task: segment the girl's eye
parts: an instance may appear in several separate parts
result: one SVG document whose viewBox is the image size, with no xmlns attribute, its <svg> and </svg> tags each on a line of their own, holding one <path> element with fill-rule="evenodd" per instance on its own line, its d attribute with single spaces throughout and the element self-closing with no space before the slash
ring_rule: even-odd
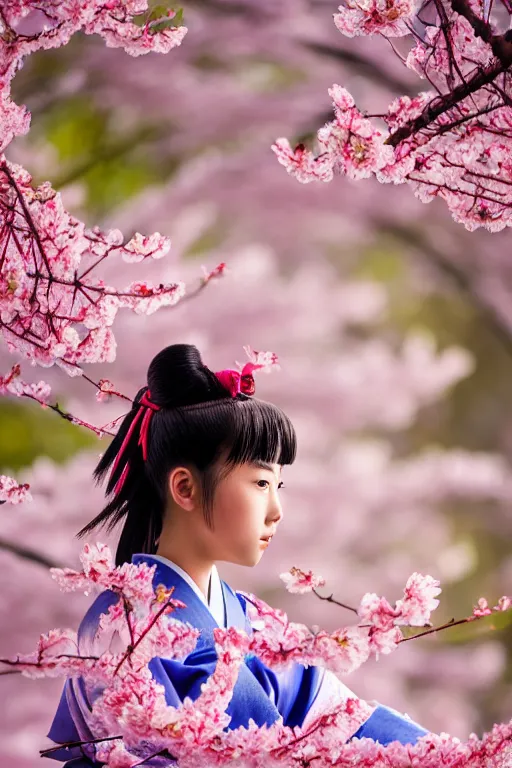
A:
<svg viewBox="0 0 512 768">
<path fill-rule="evenodd" d="M 267 487 L 270 485 L 269 481 L 265 480 L 259 480 L 258 483 L 263 483 L 267 484 L 264 486 Z M 284 488 L 285 487 L 283 482 L 280 482 L 278 486 L 278 489 Z M 262 487 L 261 485 L 260 487 Z"/>
</svg>

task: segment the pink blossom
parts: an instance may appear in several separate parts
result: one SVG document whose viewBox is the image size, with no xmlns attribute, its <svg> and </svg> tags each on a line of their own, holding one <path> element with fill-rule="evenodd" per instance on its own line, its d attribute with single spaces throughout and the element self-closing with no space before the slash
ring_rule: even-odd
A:
<svg viewBox="0 0 512 768">
<path fill-rule="evenodd" d="M 203 278 L 203 284 L 207 284 L 210 280 L 223 277 L 229 270 L 224 262 L 220 262 L 213 270 L 208 270 L 204 265 L 202 266 Z"/>
<path fill-rule="evenodd" d="M 29 384 L 20 379 L 21 367 L 19 364 L 15 364 L 7 375 L 3 377 L 0 376 L 0 394 L 5 395 L 14 395 L 20 397 L 25 396 L 35 400 L 43 405 L 47 404 L 51 394 L 51 388 L 44 380 L 37 383 Z"/>
<path fill-rule="evenodd" d="M 341 629 L 329 634 L 318 632 L 315 638 L 314 647 L 318 661 L 337 675 L 342 676 L 350 673 L 362 665 L 370 657 L 371 649 L 367 630 L 359 627 L 350 627 Z"/>
<path fill-rule="evenodd" d="M 85 543 L 80 558 L 84 568 L 80 573 L 68 568 L 52 568 L 50 573 L 64 591 L 89 589 L 93 584 L 113 589 L 123 593 L 127 600 L 145 603 L 154 598 L 154 593 L 152 581 L 156 566 L 149 566 L 145 563 L 138 564 L 124 563 L 120 566 L 114 567 L 114 561 L 110 548 L 102 543 L 92 544 Z"/>
<path fill-rule="evenodd" d="M 381 0 L 375 0 L 368 2 L 353 0 L 346 0 L 346 6 L 339 6 L 339 14 L 334 14 L 334 22 L 339 31 L 347 37 L 352 37 L 358 35 L 369 35 L 380 34 L 397 37 L 409 34 L 409 28 L 404 22 L 412 18 L 416 10 L 417 3 L 413 0 L 393 0 L 393 2 L 385 2 Z"/>
<path fill-rule="evenodd" d="M 423 576 L 418 573 L 414 573 L 408 580 L 404 592 L 404 599 L 397 601 L 396 607 L 400 610 L 403 623 L 412 626 L 422 626 L 428 624 L 430 620 L 430 614 L 439 604 L 439 600 L 435 599 L 440 592 L 439 581 L 430 576 Z"/>
<path fill-rule="evenodd" d="M 70 629 L 54 629 L 45 634 L 41 635 L 36 649 L 32 654 L 17 655 L 16 666 L 24 676 L 36 679 L 37 678 L 66 675 L 69 670 L 65 660 L 65 655 L 77 655 L 77 641 L 76 632 Z M 63 656 L 65 661 L 60 661 Z"/>
<path fill-rule="evenodd" d="M 136 263 L 150 257 L 156 259 L 162 258 L 169 252 L 171 245 L 170 239 L 156 232 L 149 236 L 144 236 L 137 232 L 120 250 L 123 260 L 129 263 Z"/>
<path fill-rule="evenodd" d="M 115 392 L 115 386 L 110 380 L 106 379 L 100 379 L 99 383 L 99 388 L 96 394 L 96 400 L 99 402 L 109 402 L 113 393 Z"/>
<path fill-rule="evenodd" d="M 492 610 L 489 607 L 488 603 L 486 599 L 482 597 L 478 600 L 477 605 L 473 610 L 473 615 L 480 618 L 492 614 Z"/>
<path fill-rule="evenodd" d="M 377 659 L 381 653 L 382 654 L 386 655 L 395 650 L 403 638 L 401 631 L 398 627 L 392 627 L 386 630 L 373 627 L 371 627 L 369 631 L 369 646 L 371 653 L 375 655 Z"/>
<path fill-rule="evenodd" d="M 119 302 L 119 306 L 130 308 L 137 314 L 142 314 L 149 315 L 161 308 L 167 306 L 172 306 L 179 302 L 181 298 L 185 295 L 185 285 L 181 283 L 161 284 L 155 287 L 146 281 L 136 281 L 127 287 L 124 292 L 120 295 Z"/>
<path fill-rule="evenodd" d="M 327 152 L 315 157 L 311 151 L 306 149 L 304 145 L 297 145 L 293 151 L 288 141 L 286 138 L 278 138 L 272 146 L 272 149 L 276 155 L 278 160 L 286 169 L 288 173 L 292 175 L 301 183 L 306 183 L 317 180 L 327 182 L 333 178 L 333 169 L 331 159 Z"/>
<path fill-rule="evenodd" d="M 397 618 L 401 617 L 401 611 L 398 609 L 393 609 L 386 599 L 382 597 L 379 598 L 375 593 L 367 593 L 362 599 L 358 611 L 359 618 L 363 622 L 372 624 L 377 629 L 387 631 L 397 624 Z"/>
<path fill-rule="evenodd" d="M 254 351 L 250 345 L 245 345 L 243 348 L 250 362 L 243 363 L 236 362 L 240 369 L 244 368 L 248 371 L 252 372 L 257 370 L 263 373 L 269 373 L 274 370 L 280 370 L 278 356 L 273 351 Z"/>
<path fill-rule="evenodd" d="M 11 504 L 18 504 L 28 501 L 32 501 L 32 497 L 29 491 L 30 486 L 27 484 L 19 484 L 11 477 L 3 475 L 0 475 L 0 504 L 3 504 L 7 502 Z"/>
<path fill-rule="evenodd" d="M 316 588 L 321 587 L 325 585 L 325 579 L 313 573 L 311 570 L 306 572 L 296 567 L 292 567 L 288 572 L 281 573 L 280 577 L 286 585 L 286 589 L 292 593 L 297 593 L 301 594 L 309 592 Z"/>
<path fill-rule="evenodd" d="M 497 605 L 494 606 L 494 610 L 503 611 L 509 611 L 512 607 L 512 597 L 508 596 L 502 596 L 498 601 Z"/>
<path fill-rule="evenodd" d="M 284 139 L 278 139 L 272 147 L 280 162 L 298 181 L 305 183 L 315 180 L 328 181 L 332 179 L 334 172 L 347 174 L 350 178 L 358 179 L 367 177 L 391 163 L 394 158 L 393 148 L 384 145 L 384 138 L 380 131 L 376 130 L 355 106 L 353 98 L 347 90 L 336 84 L 329 91 L 335 111 L 335 120 L 318 130 L 317 138 L 320 151 L 317 156 L 300 144 L 292 153 L 289 143 Z"/>
</svg>

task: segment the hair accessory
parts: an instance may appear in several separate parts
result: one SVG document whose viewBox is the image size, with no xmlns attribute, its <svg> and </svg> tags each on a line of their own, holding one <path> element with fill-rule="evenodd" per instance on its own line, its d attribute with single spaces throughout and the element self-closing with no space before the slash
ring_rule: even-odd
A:
<svg viewBox="0 0 512 768">
<path fill-rule="evenodd" d="M 150 392 L 148 388 L 141 398 L 139 404 L 143 406 L 147 409 L 144 414 L 141 425 L 138 444 L 143 446 L 142 447 L 143 458 L 145 462 L 147 458 L 147 440 L 150 420 L 153 412 L 159 411 L 161 407 L 150 401 Z"/>
<path fill-rule="evenodd" d="M 149 425 L 153 412 L 160 410 L 160 406 L 157 405 L 150 400 L 151 395 L 148 388 L 140 399 L 138 404 L 139 408 L 125 436 L 112 468 L 112 472 L 114 472 L 134 431 L 142 415 L 138 445 L 142 446 L 143 461 L 147 461 L 147 442 Z M 117 494 L 121 489 L 128 473 L 129 466 L 129 462 L 127 462 L 119 479 L 114 489 L 114 494 Z"/>
<path fill-rule="evenodd" d="M 232 397 L 234 397 L 240 392 L 249 395 L 254 395 L 255 391 L 255 383 L 252 371 L 263 366 L 247 362 L 241 372 L 234 369 L 225 369 L 215 373 L 215 374 L 224 387 L 230 391 Z"/>
</svg>

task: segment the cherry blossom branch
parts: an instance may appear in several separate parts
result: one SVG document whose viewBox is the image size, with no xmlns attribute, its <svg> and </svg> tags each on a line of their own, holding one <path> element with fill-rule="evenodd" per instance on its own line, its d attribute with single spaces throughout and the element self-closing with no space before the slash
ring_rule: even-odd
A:
<svg viewBox="0 0 512 768">
<path fill-rule="evenodd" d="M 381 35 L 386 39 L 413 35 L 416 44 L 402 62 L 431 85 L 431 91 L 422 91 L 411 98 L 406 95 L 393 99 L 385 113 L 375 114 L 387 125 L 384 133 L 371 123 L 371 113 L 357 109 L 353 96 L 337 83 L 329 90 L 334 106 L 334 119 L 318 130 L 316 140 L 318 151 L 310 151 L 301 142 L 293 150 L 286 138 L 277 139 L 272 148 L 281 164 L 300 182 L 331 181 L 336 174 L 345 174 L 356 181 L 373 176 L 381 183 L 408 183 L 421 202 L 428 203 L 435 197 L 444 198 L 454 218 L 469 230 L 484 227 L 493 232 L 512 225 L 512 189 L 509 178 L 510 134 L 512 39 L 510 32 L 491 34 L 490 21 L 482 18 L 474 30 L 476 14 L 467 4 L 468 0 L 459 0 L 458 12 L 440 0 L 425 0 L 418 10 L 416 3 L 393 0 L 383 4 L 377 0 L 351 0 L 334 15 L 335 26 L 347 37 Z M 422 21 L 421 12 L 432 4 L 436 7 L 436 19 L 432 22 Z M 423 35 L 418 35 L 413 26 L 415 15 L 424 26 Z"/>
<path fill-rule="evenodd" d="M 40 756 L 45 756 L 63 748 L 71 748 L 76 746 L 80 746 L 118 740 L 122 740 L 122 734 L 117 736 L 111 736 L 86 740 L 76 741 L 64 742 L 53 747 L 46 748 L 39 751 Z"/>
<path fill-rule="evenodd" d="M 398 647 L 401 633 L 396 623 L 411 626 L 425 625 L 437 605 L 438 581 L 413 573 L 395 607 L 373 594 L 364 595 L 358 609 L 360 626 L 312 634 L 306 626 L 289 622 L 285 614 L 250 595 L 248 616 L 253 626 L 252 636 L 234 627 L 213 630 L 218 663 L 196 699 L 175 708 L 167 705 L 162 685 L 157 685 L 147 666 L 155 656 L 184 658 L 193 650 L 200 632 L 172 618 L 172 623 L 162 624 L 164 608 L 185 607 L 177 600 L 169 607 L 172 589 L 153 583 L 156 566 L 126 564 L 115 566 L 110 549 L 101 544 L 85 545 L 81 555 L 82 572 L 65 569 L 51 572 L 64 590 L 100 587 L 116 592 L 120 599 L 101 615 L 94 636 L 103 647 L 105 631 L 117 631 L 124 640 L 127 618 L 129 631 L 128 652 L 136 663 L 122 666 L 127 653 L 77 656 L 77 636 L 70 630 L 53 630 L 40 638 L 35 654 L 2 661 L 30 677 L 66 675 L 90 680 L 93 685 L 101 684 L 88 717 L 103 737 L 64 743 L 41 751 L 42 756 L 63 747 L 79 748 L 83 754 L 101 764 L 135 767 L 159 755 L 186 767 L 192 745 L 195 759 L 224 766 L 242 753 L 250 768 L 257 768 L 250 755 L 261 761 L 262 752 L 295 768 L 304 767 L 303 755 L 321 767 L 335 744 L 340 761 L 375 768 L 385 760 L 389 766 L 403 765 L 427 753 L 432 768 L 455 763 L 461 768 L 476 768 L 480 753 L 504 763 L 512 737 L 512 723 L 497 725 L 479 741 L 476 737 L 465 744 L 446 736 L 426 735 L 415 746 L 395 743 L 385 748 L 369 740 L 362 742 L 350 738 L 372 713 L 373 707 L 355 697 L 318 716 L 304 731 L 285 727 L 279 722 L 265 727 L 225 731 L 230 719 L 226 712 L 240 668 L 247 653 L 253 653 L 270 667 L 278 667 L 288 661 L 320 665 L 333 670 L 339 676 L 364 663 L 371 654 L 388 653 Z M 311 591 L 322 585 L 322 578 L 294 567 L 285 580 L 291 592 Z M 474 618 L 490 614 L 494 610 L 510 610 L 512 599 L 504 596 L 493 610 L 482 598 L 474 610 Z M 108 735 L 115 723 L 116 736 Z M 459 748 L 461 760 L 456 759 Z"/>
<path fill-rule="evenodd" d="M 90 230 L 64 210 L 60 196 L 47 182 L 34 190 L 29 173 L 0 155 L 0 286 L 1 330 L 10 350 L 44 365 L 58 364 L 70 374 L 82 373 L 82 363 L 111 362 L 115 356 L 115 341 L 111 328 L 118 310 L 124 306 L 138 313 L 150 314 L 163 306 L 175 306 L 184 296 L 185 286 L 181 283 L 153 285 L 139 280 L 124 289 L 110 287 L 94 275 L 107 257 L 121 257 L 130 263 L 164 256 L 171 243 L 157 232 L 147 238 L 137 234 L 126 244 L 117 230 L 103 233 L 97 227 Z M 166 52 L 180 44 L 187 31 L 180 23 L 176 12 L 164 4 L 148 6 L 146 2 L 127 3 L 123 0 L 97 0 L 93 9 L 82 3 L 71 14 L 67 5 L 30 0 L 26 3 L 2 8 L 0 42 L 3 64 L 0 118 L 1 153 L 15 136 L 28 132 L 30 114 L 11 101 L 10 84 L 21 60 L 38 49 L 64 46 L 75 32 L 82 30 L 87 34 L 101 34 L 109 45 L 122 47 L 133 56 L 151 51 Z M 20 22 L 32 12 L 43 20 L 39 29 L 29 35 L 19 31 Z M 190 292 L 187 299 L 197 296 L 212 278 L 222 276 L 225 265 L 220 265 L 210 272 L 205 271 L 198 289 Z M 45 405 L 64 418 L 93 430 L 98 434 L 102 431 L 45 401 Z M 110 393 L 126 398 L 112 389 Z"/>
<path fill-rule="evenodd" d="M 418 574 L 413 574 L 404 591 L 404 601 L 398 601 L 394 609 L 385 599 L 373 594 L 366 595 L 357 609 L 335 600 L 332 596 L 321 596 L 315 588 L 325 585 L 325 579 L 311 571 L 305 571 L 293 566 L 289 571 L 280 575 L 290 593 L 302 594 L 312 591 L 319 599 L 324 600 L 355 613 L 360 619 L 369 620 L 369 624 L 359 623 L 359 627 L 368 628 L 374 644 L 380 642 L 376 637 L 380 632 L 397 644 L 442 631 L 452 627 L 471 622 L 489 615 L 493 612 L 506 611 L 512 609 L 512 597 L 502 596 L 492 610 L 484 598 L 480 598 L 471 616 L 457 620 L 453 618 L 439 627 L 433 627 L 427 620 L 429 612 L 435 608 L 439 601 L 433 597 L 441 591 L 438 587 L 439 582 L 427 577 L 422 577 Z M 396 631 L 398 623 L 409 624 L 413 626 L 421 626 L 423 620 L 428 629 L 406 638 Z M 422 605 L 413 594 L 424 578 L 424 585 L 420 589 L 425 588 L 426 600 Z M 411 619 L 411 606 L 415 613 L 413 622 Z M 260 603 L 249 601 L 257 608 Z M 410 607 L 406 604 L 412 600 Z M 389 652 L 387 646 L 385 652 Z"/>
<path fill-rule="evenodd" d="M 399 642 L 401 643 L 407 641 L 416 639 L 427 635 L 438 632 L 442 630 L 463 624 L 481 617 L 471 616 L 473 617 L 467 617 L 463 619 L 458 620 L 452 619 L 444 624 L 437 627 L 433 627 L 424 631 L 411 636 L 402 638 Z"/>
<path fill-rule="evenodd" d="M 19 657 L 15 659 L 10 659 L 0 658 L 0 663 L 5 665 L 14 667 L 18 666 L 22 666 L 25 671 L 31 668 L 43 670 L 47 668 L 45 661 L 42 657 L 37 661 L 33 661 L 21 660 Z M 99 656 L 89 656 L 73 654 L 66 654 L 62 653 L 51 657 L 54 660 L 63 659 L 74 660 L 82 662 L 87 661 L 94 661 L 96 662 L 100 660 Z M 4 672 L 0 670 L 0 675 L 4 675 Z M 23 669 L 19 671 L 22 673 Z"/>
<path fill-rule="evenodd" d="M 99 438 L 107 434 L 113 434 L 108 431 L 107 426 L 97 427 L 81 419 L 62 409 L 58 403 L 49 403 L 51 389 L 43 380 L 36 384 L 28 384 L 20 379 L 21 367 L 18 363 L 13 366 L 8 374 L 0 378 L 0 394 L 26 398 L 38 403 L 42 408 L 52 410 L 65 420 L 78 426 L 82 426 L 94 432 Z M 102 380 L 97 384 L 88 378 L 90 382 L 96 386 L 100 395 L 107 396 L 114 394 L 126 400 L 131 400 L 115 390 L 108 380 Z"/>
<path fill-rule="evenodd" d="M 500 48 L 501 54 L 498 63 L 492 62 L 486 67 L 480 67 L 472 77 L 458 85 L 450 92 L 429 102 L 420 115 L 410 120 L 391 134 L 384 140 L 384 144 L 396 147 L 412 135 L 427 127 L 439 117 L 468 97 L 494 81 L 498 76 L 509 69 L 512 64 L 512 43 L 508 43 L 502 34 Z"/>
<path fill-rule="evenodd" d="M 124 663 L 136 650 L 164 614 L 168 613 L 169 606 L 173 609 L 176 607 L 177 601 L 172 599 L 172 593 L 175 591 L 173 586 L 168 592 L 168 597 L 162 606 L 139 636 L 135 642 L 133 642 L 133 629 L 130 623 L 130 615 L 131 609 L 127 609 L 126 599 L 123 597 L 125 616 L 128 626 L 132 642 L 127 648 L 125 653 L 114 670 L 113 674 L 117 675 L 121 667 Z"/>
<path fill-rule="evenodd" d="M 324 600 L 331 603 L 357 614 L 357 609 L 340 602 L 333 598 L 333 593 L 329 596 L 321 596 L 313 587 L 312 591 L 319 599 Z"/>
</svg>

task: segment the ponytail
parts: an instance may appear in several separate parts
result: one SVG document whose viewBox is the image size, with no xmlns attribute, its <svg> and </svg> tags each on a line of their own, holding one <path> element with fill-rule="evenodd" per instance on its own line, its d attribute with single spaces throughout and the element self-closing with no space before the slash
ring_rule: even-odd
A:
<svg viewBox="0 0 512 768">
<path fill-rule="evenodd" d="M 133 402 L 132 408 L 123 421 L 116 435 L 101 458 L 93 474 L 95 481 L 101 484 L 110 468 L 110 473 L 106 488 L 106 494 L 112 497 L 100 514 L 78 532 L 77 538 L 82 538 L 97 527 L 108 523 L 107 531 L 110 532 L 122 519 L 126 518 L 116 551 L 116 565 L 131 561 L 131 556 L 137 552 L 154 553 L 161 532 L 165 500 L 161 496 L 148 474 L 146 465 L 148 432 L 151 414 L 160 408 L 149 400 L 148 387 L 143 387 L 137 394 Z"/>
</svg>

